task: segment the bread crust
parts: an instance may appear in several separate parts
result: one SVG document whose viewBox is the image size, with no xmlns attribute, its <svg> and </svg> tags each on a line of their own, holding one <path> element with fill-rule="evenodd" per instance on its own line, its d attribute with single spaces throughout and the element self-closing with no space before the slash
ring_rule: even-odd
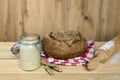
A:
<svg viewBox="0 0 120 80">
<path fill-rule="evenodd" d="M 52 32 L 44 36 L 42 40 L 43 48 L 44 51 L 47 56 L 59 59 L 66 59 L 73 58 L 79 56 L 85 52 L 87 45 L 85 38 L 82 36 L 80 32 L 70 31 L 60 31 L 58 32 Z"/>
</svg>

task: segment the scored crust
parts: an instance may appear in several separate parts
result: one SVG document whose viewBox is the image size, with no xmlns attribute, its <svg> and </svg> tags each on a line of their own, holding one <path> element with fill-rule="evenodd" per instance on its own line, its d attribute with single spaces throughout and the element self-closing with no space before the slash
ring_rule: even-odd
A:
<svg viewBox="0 0 120 80">
<path fill-rule="evenodd" d="M 60 31 L 58 32 L 52 32 L 44 36 L 42 40 L 43 48 L 44 51 L 47 56 L 59 59 L 66 59 L 73 58 L 79 56 L 85 52 L 87 44 L 86 45 L 86 41 L 85 38 L 79 33 L 81 32 L 69 31 Z"/>
</svg>

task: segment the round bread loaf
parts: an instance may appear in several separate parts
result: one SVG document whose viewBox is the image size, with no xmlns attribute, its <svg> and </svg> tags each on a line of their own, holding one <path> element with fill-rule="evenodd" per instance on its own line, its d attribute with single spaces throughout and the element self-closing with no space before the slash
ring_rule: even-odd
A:
<svg viewBox="0 0 120 80">
<path fill-rule="evenodd" d="M 43 50 L 47 56 L 59 59 L 66 59 L 73 58 L 79 56 L 85 52 L 87 46 L 85 38 L 82 36 L 80 32 L 70 31 L 60 31 L 58 32 L 52 32 L 44 36 L 42 40 L 43 48 Z"/>
</svg>

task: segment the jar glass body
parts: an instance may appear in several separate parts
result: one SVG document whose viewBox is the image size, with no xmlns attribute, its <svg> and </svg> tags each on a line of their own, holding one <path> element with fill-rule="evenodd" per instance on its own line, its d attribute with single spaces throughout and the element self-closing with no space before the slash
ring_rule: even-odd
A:
<svg viewBox="0 0 120 80">
<path fill-rule="evenodd" d="M 19 45 L 20 49 L 19 48 L 20 58 L 20 68 L 22 68 L 24 70 L 34 70 L 40 67 L 41 63 L 41 58 L 40 54 L 41 48 L 41 43 L 39 37 L 40 39 L 39 35 L 31 34 L 33 35 L 29 34 L 25 34 L 27 35 L 22 35 L 19 41 Z"/>
</svg>

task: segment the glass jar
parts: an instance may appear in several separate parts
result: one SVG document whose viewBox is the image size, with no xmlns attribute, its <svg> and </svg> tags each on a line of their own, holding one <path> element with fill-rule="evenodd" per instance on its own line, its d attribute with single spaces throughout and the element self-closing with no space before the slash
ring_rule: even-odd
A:
<svg viewBox="0 0 120 80">
<path fill-rule="evenodd" d="M 13 53 L 14 54 L 20 53 L 20 68 L 22 68 L 24 70 L 34 70 L 40 67 L 41 63 L 41 58 L 40 54 L 41 48 L 40 36 L 37 34 L 25 34 L 21 36 L 18 43 L 14 45 L 11 49 L 11 50 Z"/>
</svg>

